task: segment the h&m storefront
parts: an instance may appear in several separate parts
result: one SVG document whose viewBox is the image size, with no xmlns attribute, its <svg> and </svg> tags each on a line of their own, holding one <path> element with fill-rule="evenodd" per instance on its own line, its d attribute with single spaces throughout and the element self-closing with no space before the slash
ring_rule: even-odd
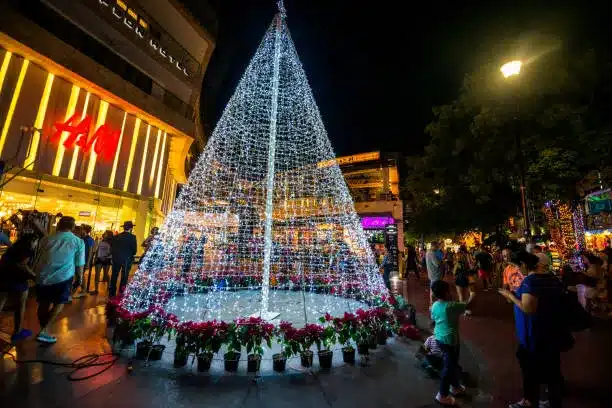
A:
<svg viewBox="0 0 612 408">
<path fill-rule="evenodd" d="M 0 194 L 0 218 L 6 219 L 19 210 L 29 210 L 74 216 L 78 223 L 90 224 L 98 234 L 107 229 L 116 231 L 123 221 L 130 220 L 136 223 L 135 233 L 141 243 L 151 227 L 159 225 L 172 206 L 178 185 L 186 181 L 185 164 L 192 138 L 173 127 L 48 59 L 0 32 L 0 159 L 4 165 Z"/>
</svg>

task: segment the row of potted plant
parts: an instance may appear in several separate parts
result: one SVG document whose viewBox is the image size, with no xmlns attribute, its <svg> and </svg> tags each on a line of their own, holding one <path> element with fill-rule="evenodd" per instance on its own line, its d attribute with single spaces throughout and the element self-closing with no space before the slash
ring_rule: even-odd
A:
<svg viewBox="0 0 612 408">
<path fill-rule="evenodd" d="M 400 329 L 394 306 L 398 303 L 393 297 L 378 301 L 379 306 L 366 310 L 360 309 L 353 313 L 346 313 L 340 317 L 334 317 L 329 314 L 321 317 L 318 324 L 307 324 L 300 329 L 287 322 L 282 322 L 276 327 L 272 324 L 256 317 L 237 319 L 229 323 L 215 320 L 203 322 L 179 322 L 174 315 L 166 313 L 159 308 L 152 308 L 143 312 L 131 313 L 119 307 L 118 301 L 112 300 L 107 307 L 107 317 L 116 317 L 118 322 L 115 332 L 115 341 L 125 342 L 140 340 L 137 344 L 137 358 L 153 360 L 160 359 L 164 346 L 159 344 L 163 336 L 175 337 L 176 346 L 175 357 L 175 366 L 185 366 L 190 355 L 197 359 L 199 372 L 209 370 L 214 355 L 225 346 L 224 363 L 226 371 L 237 371 L 242 349 L 246 348 L 248 371 L 255 372 L 259 369 L 265 345 L 271 349 L 273 341 L 281 346 L 281 352 L 273 355 L 273 368 L 277 371 L 283 371 L 288 358 L 299 355 L 303 366 L 312 367 L 314 354 L 311 348 L 316 347 L 321 368 L 330 368 L 332 364 L 334 344 L 342 345 L 343 360 L 347 363 L 355 363 L 355 349 L 351 344 L 356 344 L 358 354 L 366 354 L 378 344 L 385 344 L 388 337 Z"/>
</svg>

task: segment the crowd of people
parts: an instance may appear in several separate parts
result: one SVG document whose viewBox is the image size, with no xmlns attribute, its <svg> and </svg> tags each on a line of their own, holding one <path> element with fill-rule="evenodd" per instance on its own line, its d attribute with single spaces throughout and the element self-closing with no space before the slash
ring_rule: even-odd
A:
<svg viewBox="0 0 612 408">
<path fill-rule="evenodd" d="M 561 371 L 561 353 L 572 349 L 574 341 L 572 333 L 589 327 L 591 315 L 596 309 L 594 299 L 607 302 L 607 291 L 610 286 L 609 243 L 606 250 L 598 253 L 586 252 L 574 254 L 574 262 L 568 262 L 558 271 L 553 271 L 551 254 L 547 247 L 529 243 L 522 245 L 515 242 L 502 249 L 497 247 L 489 248 L 477 244 L 471 251 L 461 245 L 457 251 L 441 249 L 437 242 L 432 242 L 427 250 L 419 253 L 412 247 L 408 248 L 405 267 L 406 277 L 413 273 L 418 277 L 426 270 L 430 282 L 431 304 L 430 310 L 434 334 L 425 343 L 428 365 L 438 365 L 440 377 L 440 389 L 435 398 L 441 405 L 456 406 L 456 397 L 466 391 L 460 382 L 459 355 L 459 324 L 461 315 L 471 315 L 470 307 L 476 296 L 478 286 L 486 291 L 495 288 L 514 307 L 515 330 L 518 341 L 517 357 L 522 372 L 524 397 L 520 401 L 510 404 L 510 408 L 561 407 L 563 378 Z M 452 283 L 456 286 L 457 300 L 452 296 Z"/>
<path fill-rule="evenodd" d="M 17 305 L 15 309 L 14 330 L 12 337 L 13 342 L 24 340 L 33 334 L 30 330 L 23 328 L 23 321 L 31 282 L 35 282 L 38 307 L 37 314 L 40 325 L 40 330 L 35 338 L 40 342 L 50 344 L 56 343 L 57 338 L 49 334 L 48 328 L 57 318 L 65 305 L 75 298 L 98 294 L 100 282 L 108 282 L 108 293 L 110 297 L 117 295 L 117 284 L 120 292 L 127 284 L 129 275 L 137 250 L 137 241 L 133 232 L 134 224 L 130 221 L 123 222 L 123 232 L 116 235 L 111 231 L 106 231 L 97 241 L 91 236 L 92 228 L 87 225 L 76 225 L 74 217 L 64 216 L 58 220 L 55 233 L 50 234 L 33 222 L 33 232 L 22 234 L 16 242 L 10 244 L 0 260 L 0 313 L 9 299 L 13 299 Z M 95 270 L 94 289 L 89 293 L 89 283 L 85 283 L 84 272 L 89 271 L 91 276 L 92 269 Z M 150 245 L 150 238 L 142 246 Z"/>
</svg>

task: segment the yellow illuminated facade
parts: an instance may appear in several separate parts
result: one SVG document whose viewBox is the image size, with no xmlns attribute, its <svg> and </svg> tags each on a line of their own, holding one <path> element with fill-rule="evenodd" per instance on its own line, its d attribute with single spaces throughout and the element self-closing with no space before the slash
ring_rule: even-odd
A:
<svg viewBox="0 0 612 408">
<path fill-rule="evenodd" d="M 186 181 L 185 160 L 192 138 L 181 131 L 110 93 L 21 44 L 0 33 L 0 157 L 12 170 L 3 176 L 5 180 L 12 179 L 0 191 L 0 219 L 5 219 L 18 210 L 31 210 L 75 216 L 77 222 L 91 224 L 98 233 L 107 229 L 118 231 L 121 223 L 127 220 L 135 221 L 137 238 L 141 243 L 151 227 L 160 224 L 172 206 L 178 185 Z M 109 141 L 115 140 L 111 154 L 103 154 L 101 149 L 108 148 Z"/>
</svg>

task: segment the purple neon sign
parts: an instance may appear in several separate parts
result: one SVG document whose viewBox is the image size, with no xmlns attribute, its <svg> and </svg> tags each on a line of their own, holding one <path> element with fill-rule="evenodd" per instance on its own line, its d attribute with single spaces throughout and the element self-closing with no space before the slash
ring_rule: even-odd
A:
<svg viewBox="0 0 612 408">
<path fill-rule="evenodd" d="M 366 216 L 361 219 L 362 227 L 365 229 L 381 229 L 390 224 L 394 224 L 395 222 L 394 218 L 390 216 Z"/>
</svg>

